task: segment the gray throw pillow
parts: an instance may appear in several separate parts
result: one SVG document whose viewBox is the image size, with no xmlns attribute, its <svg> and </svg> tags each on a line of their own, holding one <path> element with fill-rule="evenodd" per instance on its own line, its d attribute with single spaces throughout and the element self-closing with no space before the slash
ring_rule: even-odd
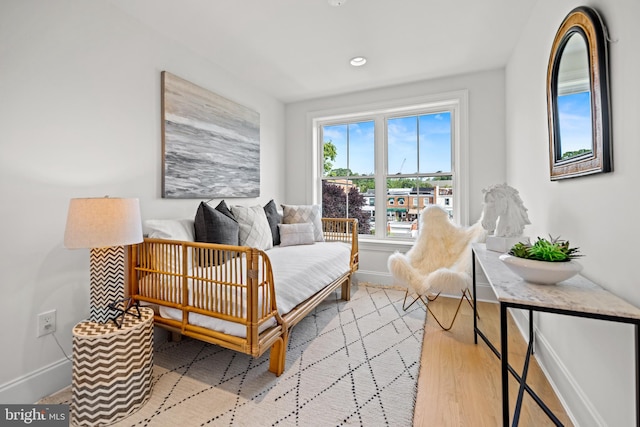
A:
<svg viewBox="0 0 640 427">
<path fill-rule="evenodd" d="M 221 213 L 234 220 L 236 220 L 235 219 L 230 209 L 224 200 L 221 200 L 219 204 L 216 206 L 215 210 L 216 210 Z"/>
<path fill-rule="evenodd" d="M 195 218 L 195 241 L 199 242 L 225 244 L 230 245 L 239 245 L 239 225 L 223 200 L 215 209 L 203 201 L 199 206 Z"/>
<path fill-rule="evenodd" d="M 272 198 L 263 208 L 270 226 L 273 242 L 273 246 L 280 245 L 281 240 L 278 225 L 282 223 L 282 215 L 278 213 L 276 204 Z"/>
</svg>

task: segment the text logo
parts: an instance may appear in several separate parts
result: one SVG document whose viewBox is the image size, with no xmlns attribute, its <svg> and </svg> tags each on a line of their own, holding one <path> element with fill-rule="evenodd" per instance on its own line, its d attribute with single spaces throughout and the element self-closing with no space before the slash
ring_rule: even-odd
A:
<svg viewBox="0 0 640 427">
<path fill-rule="evenodd" d="M 0 404 L 0 426 L 27 426 L 50 427 L 69 427 L 69 404 L 44 405 L 36 404 L 27 405 L 14 404 Z"/>
</svg>

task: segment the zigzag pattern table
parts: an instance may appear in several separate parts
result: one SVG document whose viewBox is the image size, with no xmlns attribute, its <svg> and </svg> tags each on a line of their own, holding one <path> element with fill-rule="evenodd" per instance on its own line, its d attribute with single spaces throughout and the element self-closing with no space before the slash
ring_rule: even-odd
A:
<svg viewBox="0 0 640 427">
<path fill-rule="evenodd" d="M 118 328 L 114 323 L 81 322 L 73 328 L 73 355 L 71 416 L 75 425 L 84 426 L 97 426 L 111 424 L 131 414 L 144 405 L 150 396 L 153 365 L 153 311 L 148 308 L 140 308 L 141 318 L 130 315 L 124 316 L 122 327 Z"/>
</svg>

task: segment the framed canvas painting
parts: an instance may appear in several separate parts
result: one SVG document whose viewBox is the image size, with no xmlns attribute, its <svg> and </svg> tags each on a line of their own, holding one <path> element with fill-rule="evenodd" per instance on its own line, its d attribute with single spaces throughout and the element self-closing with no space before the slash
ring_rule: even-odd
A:
<svg viewBox="0 0 640 427">
<path fill-rule="evenodd" d="M 162 135 L 163 155 L 162 198 L 211 198 L 234 197 L 257 197 L 260 193 L 260 118 L 258 113 L 250 109 L 189 82 L 164 70 L 161 75 L 162 85 Z"/>
</svg>

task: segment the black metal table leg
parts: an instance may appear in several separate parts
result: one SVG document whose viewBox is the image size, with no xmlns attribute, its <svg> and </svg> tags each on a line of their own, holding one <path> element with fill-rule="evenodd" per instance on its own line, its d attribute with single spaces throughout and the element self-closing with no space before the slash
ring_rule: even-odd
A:
<svg viewBox="0 0 640 427">
<path fill-rule="evenodd" d="M 478 335 L 477 330 L 478 332 L 477 319 L 477 299 L 476 276 L 476 263 L 475 254 L 472 250 L 471 257 L 472 255 L 472 277 L 473 299 L 473 303 L 474 325 L 474 344 L 478 344 Z"/>
<path fill-rule="evenodd" d="M 523 369 L 520 380 L 520 384 L 515 407 L 514 411 L 513 422 L 512 426 L 515 427 L 518 425 L 521 408 L 526 384 L 526 380 L 528 373 L 529 364 L 533 349 L 533 338 L 534 337 L 530 336 L 526 355 Z"/>
<path fill-rule="evenodd" d="M 529 314 L 529 339 L 532 343 L 532 355 L 535 351 L 534 350 L 535 343 L 534 339 L 533 318 L 533 311 L 530 309 L 528 310 Z"/>
<path fill-rule="evenodd" d="M 507 327 L 507 307 L 504 303 L 500 303 L 500 317 L 501 351 L 500 349 L 501 357 L 501 366 L 502 388 L 502 407 L 503 427 L 509 427 L 509 402 L 508 379 L 508 360 Z"/>
<path fill-rule="evenodd" d="M 637 427 L 640 427 L 640 324 L 636 322 L 635 327 L 635 337 L 636 369 L 636 423 Z"/>
</svg>

